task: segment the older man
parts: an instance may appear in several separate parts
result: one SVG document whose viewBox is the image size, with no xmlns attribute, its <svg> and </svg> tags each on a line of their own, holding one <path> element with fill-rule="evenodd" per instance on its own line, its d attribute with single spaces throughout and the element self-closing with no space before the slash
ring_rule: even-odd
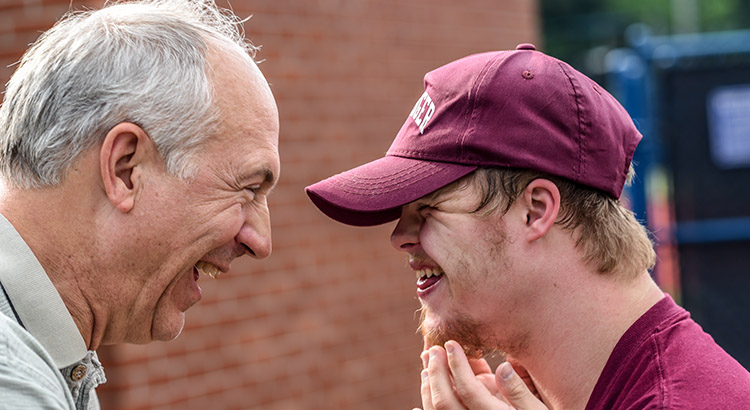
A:
<svg viewBox="0 0 750 410">
<path fill-rule="evenodd" d="M 526 44 L 514 50 L 476 54 L 451 63 L 425 75 L 425 92 L 414 107 L 385 157 L 314 184 L 306 190 L 314 203 L 331 218 L 351 225 L 373 225 L 399 219 L 390 240 L 396 249 L 406 253 L 417 278 L 417 293 L 422 305 L 422 331 L 429 348 L 423 354 L 422 398 L 425 409 L 462 409 L 523 408 L 585 409 L 665 409 L 750 408 L 750 375 L 654 283 L 649 274 L 656 258 L 646 231 L 618 200 L 626 180 L 632 176 L 631 157 L 641 137 L 624 109 L 604 89 L 574 69 Z M 477 358 L 496 349 L 504 352 L 522 368 L 527 382 L 544 404 L 530 394 L 511 365 L 502 363 L 493 375 L 487 363 Z"/>
<path fill-rule="evenodd" d="M 261 259 L 271 254 L 270 220 L 266 199 L 279 174 L 277 109 L 270 88 L 251 57 L 253 49 L 240 35 L 238 18 L 206 1 L 151 1 L 117 4 L 100 10 L 66 15 L 28 50 L 8 85 L 0 114 L 1 169 L 0 214 L 0 285 L 0 394 L 3 408 L 98 408 L 94 387 L 106 379 L 94 351 L 103 344 L 136 343 L 174 339 L 182 331 L 185 311 L 200 300 L 199 273 L 214 277 L 228 270 L 233 259 L 245 254 Z"/>
</svg>

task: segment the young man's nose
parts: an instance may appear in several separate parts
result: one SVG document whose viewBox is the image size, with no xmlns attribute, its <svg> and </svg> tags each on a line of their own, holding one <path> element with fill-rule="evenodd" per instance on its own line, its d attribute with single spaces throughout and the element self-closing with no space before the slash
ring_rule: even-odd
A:
<svg viewBox="0 0 750 410">
<path fill-rule="evenodd" d="M 401 216 L 391 235 L 391 242 L 393 247 L 397 250 L 407 252 L 419 243 L 419 230 L 422 222 L 422 218 L 414 207 L 407 204 L 406 206 L 402 207 Z"/>
</svg>

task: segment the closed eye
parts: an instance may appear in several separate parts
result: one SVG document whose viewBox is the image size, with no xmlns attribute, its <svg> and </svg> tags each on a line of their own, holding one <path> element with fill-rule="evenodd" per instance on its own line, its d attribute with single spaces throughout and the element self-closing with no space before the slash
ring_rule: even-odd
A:
<svg viewBox="0 0 750 410">
<path fill-rule="evenodd" d="M 429 216 L 435 211 L 438 209 L 431 205 L 425 204 L 421 204 L 423 205 L 418 206 L 417 211 L 423 218 L 425 218 Z"/>
<path fill-rule="evenodd" d="M 259 184 L 255 184 L 257 185 L 253 185 L 245 187 L 244 190 L 246 192 L 249 197 L 251 201 L 256 199 L 257 196 L 263 194 L 263 187 Z"/>
</svg>

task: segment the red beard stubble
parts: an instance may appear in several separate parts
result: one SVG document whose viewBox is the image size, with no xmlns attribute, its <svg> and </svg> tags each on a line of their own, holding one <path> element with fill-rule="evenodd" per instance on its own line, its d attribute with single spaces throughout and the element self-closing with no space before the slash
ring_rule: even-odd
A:
<svg viewBox="0 0 750 410">
<path fill-rule="evenodd" d="M 499 351 L 497 347 L 493 347 L 484 341 L 481 336 L 486 330 L 482 325 L 468 318 L 462 317 L 447 323 L 429 327 L 425 326 L 425 320 L 429 312 L 427 307 L 422 306 L 420 310 L 420 322 L 419 329 L 428 346 L 444 346 L 447 341 L 453 340 L 459 343 L 462 347 L 468 358 L 480 358 Z"/>
</svg>

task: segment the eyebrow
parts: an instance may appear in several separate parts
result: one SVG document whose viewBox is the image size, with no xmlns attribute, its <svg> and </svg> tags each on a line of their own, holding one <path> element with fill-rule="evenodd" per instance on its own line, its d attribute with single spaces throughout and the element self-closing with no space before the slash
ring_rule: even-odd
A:
<svg viewBox="0 0 750 410">
<path fill-rule="evenodd" d="M 266 166 L 263 166 L 259 169 L 257 169 L 248 173 L 243 174 L 242 173 L 238 179 L 240 181 L 246 181 L 254 178 L 258 176 L 258 175 L 262 175 L 264 179 L 263 182 L 265 184 L 273 184 L 276 180 L 274 172 Z"/>
<path fill-rule="evenodd" d="M 459 179 L 431 193 L 424 196 L 420 199 L 428 201 L 434 201 L 439 200 L 443 197 L 447 195 L 452 194 L 460 190 L 466 188 L 463 183 L 458 183 L 463 179 Z"/>
<path fill-rule="evenodd" d="M 418 202 L 429 203 L 433 202 L 438 199 L 446 193 L 445 191 L 445 187 L 444 187 L 423 196 L 411 202 L 415 203 Z"/>
<path fill-rule="evenodd" d="M 430 193 L 426 195 L 419 199 L 426 201 L 432 201 L 444 194 L 443 189 L 445 188 L 441 188 L 437 190 Z"/>
</svg>

